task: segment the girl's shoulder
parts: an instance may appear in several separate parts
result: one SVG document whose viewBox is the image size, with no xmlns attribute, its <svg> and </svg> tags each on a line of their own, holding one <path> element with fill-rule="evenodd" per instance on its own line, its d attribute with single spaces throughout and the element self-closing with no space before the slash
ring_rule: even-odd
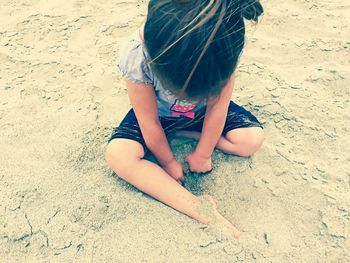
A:
<svg viewBox="0 0 350 263">
<path fill-rule="evenodd" d="M 134 82 L 138 83 L 143 82 L 153 84 L 153 75 L 147 62 L 148 57 L 143 43 L 142 37 L 141 28 L 139 28 L 132 33 L 125 41 L 125 42 L 121 44 L 121 48 L 119 53 L 117 65 L 122 75 L 127 79 Z"/>
</svg>

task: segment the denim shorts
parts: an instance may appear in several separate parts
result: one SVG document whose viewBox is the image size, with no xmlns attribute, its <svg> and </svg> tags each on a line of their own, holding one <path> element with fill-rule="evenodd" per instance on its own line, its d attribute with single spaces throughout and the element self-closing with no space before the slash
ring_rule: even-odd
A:
<svg viewBox="0 0 350 263">
<path fill-rule="evenodd" d="M 166 135 L 167 136 L 180 130 L 201 132 L 205 115 L 205 107 L 204 109 L 196 113 L 196 117 L 193 119 L 184 116 L 176 117 L 169 117 L 163 116 L 159 117 L 161 125 Z M 239 128 L 258 127 L 263 128 L 261 124 L 254 115 L 242 107 L 231 101 L 229 105 L 228 112 L 222 135 L 224 135 L 231 130 Z M 135 114 L 132 108 L 126 115 L 118 127 L 114 128 L 111 136 L 108 142 L 114 139 L 120 138 L 133 140 L 139 142 L 147 152 L 147 147 L 145 142 Z"/>
</svg>

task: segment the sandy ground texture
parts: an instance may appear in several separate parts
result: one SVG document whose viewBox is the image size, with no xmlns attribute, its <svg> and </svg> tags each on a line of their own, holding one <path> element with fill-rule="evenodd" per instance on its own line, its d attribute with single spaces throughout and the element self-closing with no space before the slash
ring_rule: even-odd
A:
<svg viewBox="0 0 350 263">
<path fill-rule="evenodd" d="M 266 140 L 262 149 L 250 158 L 241 158 L 214 152 L 214 171 L 207 176 L 187 175 L 186 187 L 196 194 L 211 194 L 217 199 L 219 210 L 243 232 L 240 242 L 230 239 L 222 233 L 200 224 L 143 194 L 114 175 L 104 162 L 104 151 L 108 136 L 129 108 L 125 87 L 115 63 L 122 41 L 144 21 L 147 2 L 114 0 L 110 1 L 94 0 L 48 1 L 32 0 L 0 0 L 0 262 L 260 262 L 312 262 L 343 263 L 350 262 L 350 102 L 350 35 L 349 18 L 350 6 L 348 0 L 308 0 L 264 1 L 266 13 L 258 27 L 249 25 L 249 42 L 240 65 L 233 99 L 253 112 L 265 125 Z M 182 159 L 195 147 L 195 141 L 177 140 L 170 142 L 177 158 Z"/>
</svg>

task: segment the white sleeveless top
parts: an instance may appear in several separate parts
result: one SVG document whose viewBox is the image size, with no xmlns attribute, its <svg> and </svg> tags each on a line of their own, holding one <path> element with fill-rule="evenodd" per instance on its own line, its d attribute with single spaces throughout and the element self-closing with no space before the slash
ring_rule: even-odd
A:
<svg viewBox="0 0 350 263">
<path fill-rule="evenodd" d="M 151 61 L 147 52 L 140 35 L 139 29 L 129 36 L 129 37 L 119 53 L 118 67 L 123 77 L 135 83 L 145 83 L 152 84 L 155 90 L 157 100 L 159 116 L 169 116 L 176 117 L 185 116 L 193 119 L 198 111 L 203 110 L 206 104 L 206 100 L 198 101 L 179 100 L 177 97 L 167 90 L 163 88 L 161 84 L 152 71 L 147 61 Z"/>
</svg>

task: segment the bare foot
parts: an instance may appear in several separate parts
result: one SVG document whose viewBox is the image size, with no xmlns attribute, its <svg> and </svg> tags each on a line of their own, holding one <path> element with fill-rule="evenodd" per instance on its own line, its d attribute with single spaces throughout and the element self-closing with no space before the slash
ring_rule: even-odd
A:
<svg viewBox="0 0 350 263">
<path fill-rule="evenodd" d="M 196 208 L 196 211 L 201 214 L 206 216 L 204 216 L 201 221 L 200 219 L 199 221 L 206 224 L 210 224 L 214 223 L 214 224 L 218 222 L 228 228 L 232 234 L 236 239 L 239 239 L 240 235 L 240 231 L 230 222 L 222 215 L 218 212 L 217 207 L 217 206 L 213 197 L 209 195 L 204 195 L 199 197 L 201 199 L 200 200 Z"/>
</svg>

